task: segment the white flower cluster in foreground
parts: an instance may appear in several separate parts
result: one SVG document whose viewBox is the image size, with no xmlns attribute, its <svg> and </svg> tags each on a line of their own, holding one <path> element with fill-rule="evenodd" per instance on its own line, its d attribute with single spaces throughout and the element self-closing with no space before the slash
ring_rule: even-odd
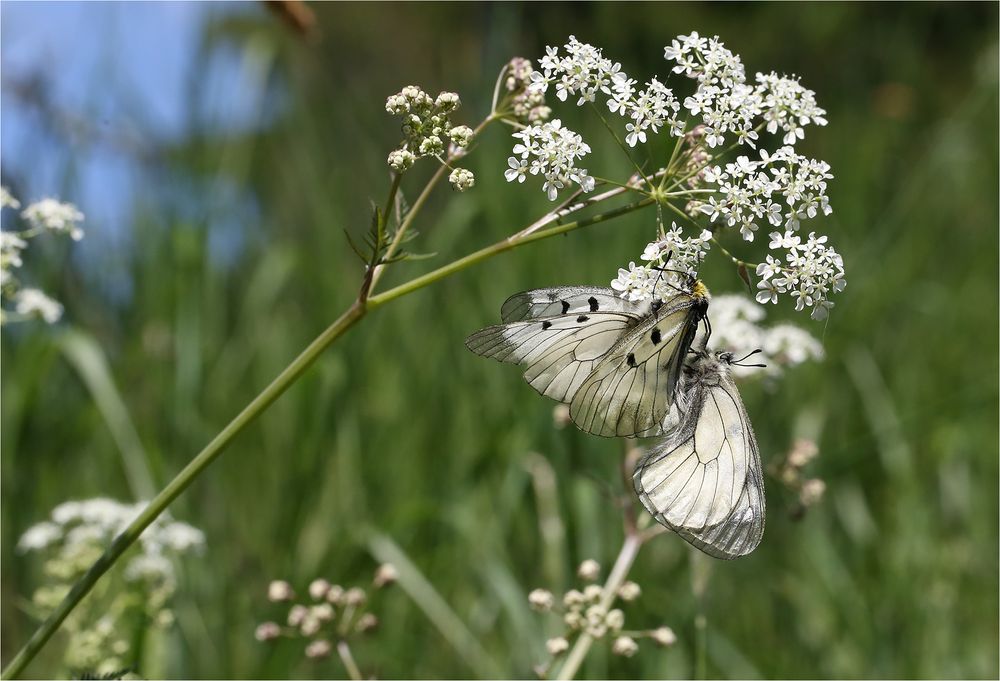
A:
<svg viewBox="0 0 1000 681">
<path fill-rule="evenodd" d="M 167 627 L 174 621 L 168 605 L 177 585 L 172 558 L 201 550 L 205 542 L 204 533 L 188 524 L 171 520 L 168 514 L 163 514 L 144 531 L 136 547 L 130 549 L 123 567 L 111 571 L 105 588 L 93 593 L 69 615 L 65 625 L 69 636 L 64 660 L 70 669 L 95 675 L 113 673 L 128 666 L 134 659 L 131 648 L 148 626 Z M 38 554 L 43 560 L 41 573 L 45 581 L 33 594 L 33 603 L 42 614 L 50 613 L 62 600 L 75 582 L 101 555 L 113 540 L 145 507 L 145 503 L 127 504 L 104 498 L 65 502 L 52 510 L 49 520 L 36 524 L 23 533 L 18 543 L 19 552 Z"/>
<path fill-rule="evenodd" d="M 691 277 L 695 276 L 710 246 L 711 232 L 705 230 L 697 237 L 685 238 L 678 224 L 674 223 L 662 238 L 648 244 L 640 258 L 648 264 L 640 265 L 630 262 L 628 269 L 619 268 L 618 277 L 611 281 L 611 287 L 627 300 L 639 301 L 651 298 L 666 300 L 681 290 L 686 290 Z"/>
<path fill-rule="evenodd" d="M 23 255 L 30 245 L 30 240 L 45 233 L 68 235 L 74 242 L 82 239 L 84 233 L 79 224 L 85 217 L 72 203 L 64 203 L 52 198 L 44 198 L 29 205 L 19 214 L 27 226 L 20 231 L 6 230 L 0 232 L 0 295 L 5 302 L 13 302 L 13 315 L 10 310 L 0 311 L 0 324 L 38 317 L 51 325 L 62 317 L 63 306 L 37 288 L 23 287 L 14 272 L 23 266 Z M 0 209 L 9 208 L 16 210 L 22 205 L 5 187 L 0 187 Z"/>
<path fill-rule="evenodd" d="M 785 367 L 791 367 L 807 361 L 822 359 L 824 355 L 822 345 L 817 339 L 801 328 L 788 324 L 778 324 L 767 327 L 761 325 L 765 317 L 765 307 L 741 295 L 725 294 L 713 297 L 711 304 L 712 337 L 709 344 L 714 348 L 731 351 L 737 359 L 760 348 L 761 353 L 753 356 L 750 363 L 766 363 L 766 369 L 744 367 L 734 364 L 733 371 L 736 376 L 781 375 Z"/>
<path fill-rule="evenodd" d="M 432 156 L 444 163 L 446 151 L 452 159 L 461 156 L 472 142 L 474 131 L 466 125 L 452 125 L 451 116 L 461 105 L 458 94 L 451 92 L 442 92 L 433 98 L 417 86 L 406 86 L 398 93 L 387 97 L 385 108 L 387 112 L 401 117 L 404 139 L 400 147 L 389 154 L 388 165 L 399 174 L 408 170 L 418 158 Z M 450 178 L 454 187 L 459 191 L 463 191 L 474 184 L 471 171 L 464 169 L 454 169 Z"/>
</svg>

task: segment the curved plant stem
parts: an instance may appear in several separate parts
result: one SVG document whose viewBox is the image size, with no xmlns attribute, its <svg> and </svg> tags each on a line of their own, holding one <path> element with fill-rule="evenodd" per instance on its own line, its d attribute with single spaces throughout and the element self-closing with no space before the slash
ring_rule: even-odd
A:
<svg viewBox="0 0 1000 681">
<path fill-rule="evenodd" d="M 627 535 L 612 569 L 602 591 L 600 606 L 606 611 L 612 604 L 634 561 L 643 542 L 642 536 L 636 533 Z M 579 636 L 560 670 L 554 678 L 561 681 L 574 678 L 594 641 L 593 637 L 583 631 Z"/>
<path fill-rule="evenodd" d="M 42 623 L 0 676 L 4 679 L 16 678 L 47 642 L 69 614 L 91 590 L 100 578 L 139 537 L 144 530 L 222 453 L 232 440 L 260 415 L 298 379 L 332 343 L 364 316 L 368 310 L 410 293 L 496 255 L 520 246 L 611 219 L 652 204 L 654 199 L 645 199 L 581 220 L 563 224 L 522 236 L 517 235 L 503 240 L 385 292 L 355 303 L 313 341 L 258 395 L 161 491 L 156 495 L 140 515 L 115 539 L 104 553 L 75 584 L 64 599 Z"/>
</svg>

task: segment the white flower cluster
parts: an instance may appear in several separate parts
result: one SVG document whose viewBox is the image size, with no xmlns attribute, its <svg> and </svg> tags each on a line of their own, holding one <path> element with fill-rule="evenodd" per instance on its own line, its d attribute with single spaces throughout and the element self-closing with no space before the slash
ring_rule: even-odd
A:
<svg viewBox="0 0 1000 681">
<path fill-rule="evenodd" d="M 645 89 L 637 92 L 634 87 L 635 81 L 622 74 L 617 74 L 613 81 L 611 97 L 608 101 L 608 107 L 611 112 L 619 112 L 630 121 L 626 126 L 625 142 L 631 147 L 647 142 L 647 130 L 656 135 L 665 124 L 669 126 L 670 134 L 677 136 L 683 135 L 684 123 L 678 116 L 680 104 L 672 91 L 655 78 L 647 82 Z"/>
<path fill-rule="evenodd" d="M 441 92 L 435 99 L 417 86 L 406 86 L 398 93 L 387 98 L 385 111 L 403 118 L 402 130 L 404 137 L 402 145 L 390 153 L 387 162 L 397 172 L 405 172 L 421 157 L 432 156 L 441 158 L 447 149 L 451 157 L 456 158 L 464 154 L 474 136 L 474 131 L 466 125 L 452 125 L 451 116 L 460 106 L 460 97 L 454 92 Z"/>
<path fill-rule="evenodd" d="M 531 78 L 534 68 L 530 60 L 516 56 L 507 64 L 504 85 L 507 101 L 500 107 L 501 111 L 509 110 L 516 120 L 525 124 L 536 124 L 548 120 L 551 114 L 551 108 L 546 105 L 544 93 L 537 89 L 531 87 Z"/>
<path fill-rule="evenodd" d="M 32 526 L 19 538 L 18 549 L 23 552 L 51 549 L 56 552 L 46 569 L 51 572 L 55 562 L 62 563 L 57 570 L 63 575 L 90 568 L 90 559 L 79 560 L 81 555 L 90 556 L 104 548 L 142 512 L 148 502 L 125 504 L 106 498 L 95 498 L 90 500 L 65 502 L 53 509 L 50 519 Z M 204 536 L 201 531 L 183 522 L 172 521 L 169 514 L 164 513 L 142 533 L 139 543 L 141 553 L 126 564 L 125 573 L 138 578 L 152 578 L 164 582 L 173 582 L 173 567 L 165 556 L 170 553 L 179 554 L 200 550 L 204 545 Z"/>
<path fill-rule="evenodd" d="M 791 146 L 784 146 L 772 155 L 761 149 L 759 161 L 752 161 L 746 156 L 739 156 L 734 163 L 706 168 L 703 175 L 705 181 L 718 187 L 719 196 L 712 195 L 699 208 L 714 222 L 721 220 L 726 226 L 737 228 L 745 240 L 752 241 L 761 221 L 765 220 L 774 226 L 783 226 L 787 229 L 798 230 L 802 220 L 816 217 L 820 213 L 827 215 L 833 213 L 826 193 L 828 180 L 832 178 L 829 164 L 798 155 Z"/>
<path fill-rule="evenodd" d="M 559 119 L 539 125 L 530 126 L 512 135 L 521 141 L 512 149 L 515 156 L 510 156 L 505 176 L 508 182 L 514 181 L 523 182 L 527 174 L 540 175 L 544 178 L 543 189 L 550 200 L 555 200 L 559 190 L 571 183 L 576 183 L 585 193 L 594 189 L 595 182 L 586 169 L 576 167 L 576 162 L 590 152 L 590 147 L 582 140 L 581 136 L 562 126 Z"/>
<path fill-rule="evenodd" d="M 690 35 L 677 37 L 664 51 L 664 58 L 675 63 L 672 71 L 695 79 L 698 84 L 694 94 L 684 100 L 685 107 L 694 115 L 700 115 L 707 130 L 706 143 L 713 148 L 724 143 L 726 134 L 735 134 L 739 143 L 754 147 L 758 137 L 755 119 L 761 116 L 769 133 L 776 133 L 779 128 L 785 132 L 783 142 L 789 145 L 804 137 L 803 127 L 808 124 L 826 125 L 825 111 L 817 105 L 814 92 L 803 87 L 796 78 L 779 76 L 774 72 L 756 75 L 757 87 L 751 86 L 746 81 L 745 69 L 740 58 L 725 47 L 718 37 L 706 38 L 693 31 Z"/>
<path fill-rule="evenodd" d="M 756 79 L 758 83 L 757 95 L 761 97 L 762 116 L 767 123 L 767 132 L 774 134 L 780 129 L 785 132 L 783 143 L 791 146 L 798 139 L 804 138 L 804 126 L 811 123 L 824 126 L 828 123 L 825 117 L 826 111 L 817 105 L 814 92 L 802 86 L 796 77 L 779 76 L 773 70 L 770 74 L 756 73 Z"/>
<path fill-rule="evenodd" d="M 170 626 L 174 618 L 167 606 L 175 588 L 174 568 L 170 557 L 201 550 L 205 542 L 203 533 L 190 525 L 173 521 L 165 513 L 147 528 L 123 569 L 112 571 L 109 576 L 118 583 L 88 597 L 67 619 L 66 626 L 69 636 L 65 660 L 69 667 L 104 674 L 125 667 L 133 642 L 131 633 L 151 624 L 160 627 Z M 49 520 L 36 524 L 23 533 L 18 543 L 18 551 L 38 553 L 43 559 L 42 572 L 46 582 L 36 590 L 32 600 L 39 611 L 46 613 L 55 609 L 74 583 L 101 555 L 110 543 L 145 507 L 145 503 L 125 504 L 106 498 L 66 502 L 54 508 Z"/>
<path fill-rule="evenodd" d="M 554 82 L 556 97 L 561 101 L 567 101 L 569 95 L 578 96 L 577 105 L 595 101 L 599 91 L 609 95 L 612 81 L 621 74 L 621 66 L 603 57 L 602 50 L 591 45 L 579 42 L 572 34 L 564 47 L 566 55 L 560 56 L 558 48 L 550 46 L 546 48 L 546 55 L 538 62 L 542 71 L 531 73 L 532 89 L 544 93 Z"/>
<path fill-rule="evenodd" d="M 63 203 L 51 198 L 46 198 L 30 204 L 19 216 L 27 223 L 27 228 L 20 231 L 0 231 L 0 288 L 4 300 L 13 302 L 16 315 L 12 317 L 9 311 L 0 311 L 0 325 L 16 319 L 25 319 L 38 317 L 50 324 L 60 320 L 63 310 L 62 305 L 36 288 L 22 288 L 13 271 L 23 265 L 22 253 L 30 246 L 30 240 L 46 232 L 64 234 L 77 241 L 82 239 L 84 233 L 79 224 L 85 217 L 72 203 Z M 21 204 L 5 187 L 0 187 L 0 208 L 19 209 Z"/>
<path fill-rule="evenodd" d="M 812 319 L 825 319 L 835 303 L 827 298 L 831 292 L 841 292 L 846 286 L 843 258 L 831 247 L 826 246 L 827 237 L 810 233 L 807 241 L 803 242 L 799 237 L 787 231 L 783 234 L 776 232 L 771 233 L 770 249 L 785 249 L 784 261 L 768 254 L 765 262 L 758 265 L 756 272 L 759 277 L 757 299 L 761 303 L 776 303 L 778 294 L 790 294 L 795 298 L 797 312 L 810 306 Z"/>
<path fill-rule="evenodd" d="M 691 278 L 695 276 L 710 247 L 711 233 L 704 229 L 698 237 L 684 237 L 681 228 L 674 222 L 662 238 L 647 244 L 640 258 L 648 264 L 640 265 L 630 262 L 628 269 L 620 268 L 617 277 L 611 281 L 611 286 L 622 297 L 631 301 L 641 301 L 649 299 L 665 300 L 688 287 Z"/>
<path fill-rule="evenodd" d="M 36 230 L 67 234 L 75 241 L 81 240 L 85 234 L 78 224 L 84 219 L 84 215 L 73 204 L 61 202 L 52 198 L 45 198 L 29 205 L 20 215 Z"/>
<path fill-rule="evenodd" d="M 767 365 L 765 370 L 735 365 L 732 370 L 736 376 L 743 377 L 766 375 L 779 376 L 785 367 L 791 367 L 807 361 L 820 360 L 824 357 L 822 344 L 806 331 L 790 324 L 782 324 L 766 327 L 761 324 L 766 315 L 764 307 L 743 296 L 726 294 L 713 297 L 711 307 L 712 336 L 710 342 L 713 347 L 732 352 L 737 359 L 759 349 L 761 354 L 753 356 L 753 363 L 763 363 Z"/>
</svg>

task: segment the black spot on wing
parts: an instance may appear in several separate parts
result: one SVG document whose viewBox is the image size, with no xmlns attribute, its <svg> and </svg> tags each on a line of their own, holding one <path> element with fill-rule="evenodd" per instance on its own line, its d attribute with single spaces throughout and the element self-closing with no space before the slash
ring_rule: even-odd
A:
<svg viewBox="0 0 1000 681">
<path fill-rule="evenodd" d="M 599 307 L 598 300 L 592 296 L 588 300 L 589 307 L 591 312 L 598 311 Z"/>
<path fill-rule="evenodd" d="M 628 353 L 627 360 L 628 366 L 634 368 L 638 366 L 635 357 L 634 353 Z"/>
<path fill-rule="evenodd" d="M 576 322 L 581 323 L 588 321 L 589 317 L 585 315 L 582 315 L 578 316 Z"/>
<path fill-rule="evenodd" d="M 552 326 L 552 322 L 550 321 L 544 321 L 542 324 L 542 330 L 546 330 Z"/>
<path fill-rule="evenodd" d="M 567 313 L 570 307 L 570 303 L 566 300 L 562 300 L 561 302 L 562 308 L 562 314 L 563 314 Z"/>
<path fill-rule="evenodd" d="M 658 328 L 654 328 L 650 335 L 651 340 L 654 345 L 658 345 L 661 341 L 661 336 L 660 332 Z"/>
</svg>

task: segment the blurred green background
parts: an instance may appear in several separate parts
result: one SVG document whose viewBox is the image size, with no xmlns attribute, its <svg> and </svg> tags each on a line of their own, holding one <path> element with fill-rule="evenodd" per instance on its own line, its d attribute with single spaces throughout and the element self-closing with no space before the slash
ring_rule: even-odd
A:
<svg viewBox="0 0 1000 681">
<path fill-rule="evenodd" d="M 186 49 L 191 59 L 172 105 L 184 114 L 179 134 L 154 135 L 157 112 L 135 106 L 130 83 L 99 69 L 81 75 L 88 102 L 65 113 L 46 94 L 59 73 L 42 57 L 28 75 L 4 73 L 5 117 L 25 107 L 24 128 L 4 127 L 3 179 L 22 199 L 53 193 L 91 213 L 83 244 L 40 249 L 27 264 L 36 281 L 66 305 L 65 320 L 55 329 L 34 323 L 4 330 L 2 354 L 2 653 L 5 665 L 35 627 L 21 606 L 39 582 L 36 562 L 14 551 L 19 535 L 65 499 L 145 496 L 126 476 L 125 460 L 147 467 L 160 488 L 354 298 L 361 271 L 342 233 L 361 234 L 387 187 L 386 154 L 398 143 L 398 124 L 384 112 L 384 98 L 409 83 L 462 94 L 457 121 L 473 125 L 487 113 L 495 74 L 512 55 L 536 58 L 571 34 L 599 46 L 636 78 L 666 73 L 661 47 L 679 33 L 719 34 L 749 70 L 799 73 L 828 111 L 829 127 L 810 129 L 801 149 L 832 164 L 832 216 L 815 223 L 845 257 L 849 284 L 826 326 L 794 313 L 787 301 L 768 312 L 822 335 L 828 359 L 793 370 L 777 385 L 745 384 L 743 393 L 766 464 L 780 459 L 798 435 L 815 436 L 821 453 L 808 471 L 826 481 L 828 495 L 800 521 L 791 518 L 795 497 L 769 476 L 767 532 L 759 549 L 747 559 L 713 563 L 702 599 L 692 592 L 692 548 L 667 534 L 646 545 L 632 570 L 644 596 L 626 608 L 628 627 L 672 626 L 680 641 L 668 651 L 646 645 L 628 661 L 596 645 L 582 673 L 589 677 L 687 678 L 696 674 L 696 616 L 707 620 L 705 675 L 712 677 L 998 677 L 997 4 L 587 4 L 332 4 L 315 6 L 317 33 L 307 39 L 257 4 L 204 13 L 193 5 L 161 5 L 173 12 L 202 12 Z M 595 558 L 608 568 L 621 542 L 621 519 L 607 491 L 617 487 L 620 443 L 552 427 L 552 404 L 537 397 L 514 369 L 481 360 L 462 348 L 465 334 L 495 320 L 508 293 L 542 285 L 605 282 L 643 250 L 653 215 L 646 212 L 508 253 L 376 311 L 343 339 L 172 506 L 173 514 L 208 534 L 204 556 L 184 561 L 173 629 L 161 643 L 164 655 L 138 663 L 144 677 L 343 677 L 338 661 L 306 662 L 300 643 L 259 644 L 252 639 L 256 622 L 282 616 L 264 597 L 270 578 L 364 583 L 387 552 L 400 551 L 426 577 L 481 648 L 460 644 L 401 589 L 379 595 L 380 631 L 354 651 L 362 668 L 381 677 L 530 677 L 554 622 L 527 610 L 526 593 L 537 586 L 564 592 L 580 559 Z M 502 177 L 511 139 L 496 127 L 469 160 L 478 184 L 464 196 L 443 187 L 424 210 L 413 247 L 439 256 L 391 268 L 387 287 L 496 240 L 541 215 L 547 204 L 538 186 L 509 186 Z M 101 223 L 81 198 L 93 157 L 113 153 L 131 184 L 99 183 L 115 200 L 121 226 Z M 53 5 L 45 13 L 76 12 L 88 43 L 127 34 L 133 15 L 157 10 L 122 5 L 111 23 L 79 5 Z M 593 144 L 596 174 L 627 173 L 598 122 L 564 106 L 557 111 Z M 94 391 L 81 369 L 101 373 L 94 356 L 73 363 L 66 349 L 71 330 L 97 342 L 113 384 Z M 552 472 L 563 536 L 543 541 L 535 486 Z M 3 3 L 4 32 L 46 31 L 44 16 Z M 240 125 L 203 115 L 206 103 L 245 92 Z M 716 256 L 704 274 L 715 293 L 740 291 L 737 274 Z M 32 676 L 61 675 L 59 638 L 28 670 Z M 412 201 L 430 167 L 407 176 L 402 191 Z M 19 137 L 33 126 L 46 143 L 32 155 Z M 129 423 L 139 439 L 123 445 L 113 434 Z M 150 37 L 153 46 L 175 43 L 164 29 Z M 221 53 L 230 71 L 208 69 Z"/>
</svg>

